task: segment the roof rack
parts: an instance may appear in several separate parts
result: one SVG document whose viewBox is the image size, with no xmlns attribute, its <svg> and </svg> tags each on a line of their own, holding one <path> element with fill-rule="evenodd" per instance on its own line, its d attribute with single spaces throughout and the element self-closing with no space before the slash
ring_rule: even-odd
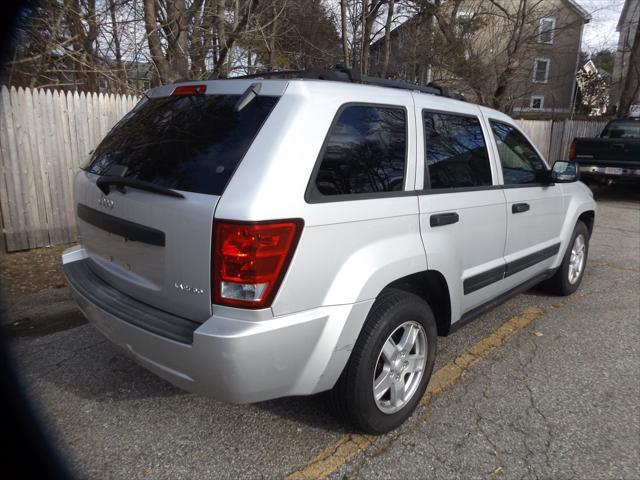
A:
<svg viewBox="0 0 640 480">
<path fill-rule="evenodd" d="M 318 69 L 269 71 L 235 77 L 233 79 L 283 78 L 314 79 L 356 83 L 394 88 L 403 89 L 441 96 L 458 100 L 466 101 L 465 97 L 459 93 L 450 91 L 447 87 L 432 82 L 426 85 L 419 85 L 397 80 L 361 75 L 359 69 L 355 68 L 346 68 L 340 65 L 336 65 L 326 70 Z"/>
</svg>

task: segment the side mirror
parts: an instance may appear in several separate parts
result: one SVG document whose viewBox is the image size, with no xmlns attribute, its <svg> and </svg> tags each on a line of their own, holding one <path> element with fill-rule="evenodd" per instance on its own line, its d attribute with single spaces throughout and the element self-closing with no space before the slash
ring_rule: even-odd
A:
<svg viewBox="0 0 640 480">
<path fill-rule="evenodd" d="M 561 183 L 568 183 L 577 181 L 579 178 L 579 172 L 578 165 L 574 162 L 558 160 L 554 164 L 551 171 L 551 177 L 554 182 Z"/>
</svg>

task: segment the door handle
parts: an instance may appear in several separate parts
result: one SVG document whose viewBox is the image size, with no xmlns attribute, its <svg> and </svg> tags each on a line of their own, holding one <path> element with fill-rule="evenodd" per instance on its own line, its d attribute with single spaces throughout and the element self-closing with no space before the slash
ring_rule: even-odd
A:
<svg viewBox="0 0 640 480">
<path fill-rule="evenodd" d="M 521 213 L 530 210 L 530 205 L 527 203 L 516 203 L 512 205 L 512 213 Z"/>
<path fill-rule="evenodd" d="M 430 226 L 435 227 L 447 225 L 459 222 L 459 215 L 455 212 L 446 212 L 448 213 L 434 214 L 430 216 Z"/>
</svg>

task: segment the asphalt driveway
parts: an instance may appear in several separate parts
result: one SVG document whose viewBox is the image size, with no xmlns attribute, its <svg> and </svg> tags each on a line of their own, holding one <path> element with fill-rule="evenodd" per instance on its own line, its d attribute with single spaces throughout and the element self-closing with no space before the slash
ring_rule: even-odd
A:
<svg viewBox="0 0 640 480">
<path fill-rule="evenodd" d="M 333 478 L 541 478 L 640 479 L 640 201 L 634 192 L 601 192 L 586 278 L 579 292 L 566 299 L 547 296 L 535 290 L 519 296 L 439 342 L 437 369 L 447 381 L 398 432 L 376 438 L 356 436 L 325 412 L 321 398 L 289 398 L 247 406 L 229 405 L 179 390 L 135 364 L 87 324 L 44 335 L 17 336 L 11 343 L 24 383 L 42 413 L 53 440 L 70 460 L 79 477 L 145 479 L 264 478 L 329 476 Z M 484 343 L 492 345 L 455 375 L 446 373 Z M 494 343 L 495 332 L 511 320 L 514 328 Z"/>
</svg>

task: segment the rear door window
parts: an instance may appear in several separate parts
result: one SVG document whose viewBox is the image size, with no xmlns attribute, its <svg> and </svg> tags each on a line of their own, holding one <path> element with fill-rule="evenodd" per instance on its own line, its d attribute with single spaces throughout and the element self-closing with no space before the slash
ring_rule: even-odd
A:
<svg viewBox="0 0 640 480">
<path fill-rule="evenodd" d="M 492 178 L 490 161 L 480 122 L 477 117 L 436 112 L 424 111 L 423 116 L 425 135 L 425 185 L 433 189 L 468 188 L 488 186 L 492 185 Z"/>
<path fill-rule="evenodd" d="M 399 191 L 403 190 L 406 162 L 407 138 L 407 122 L 405 108 L 395 107 L 360 105 L 350 105 L 341 111 L 329 134 L 316 178 L 316 189 L 323 195 L 331 196 L 336 195 L 367 194 Z"/>
<path fill-rule="evenodd" d="M 259 96 L 237 113 L 232 109 L 241 95 L 193 95 L 189 96 L 174 96 L 151 99 L 137 107 L 136 111 L 126 117 L 105 137 L 92 156 L 86 170 L 97 175 L 111 175 L 129 177 L 174 189 L 198 193 L 220 195 L 266 119 L 278 101 L 278 97 Z"/>
</svg>

